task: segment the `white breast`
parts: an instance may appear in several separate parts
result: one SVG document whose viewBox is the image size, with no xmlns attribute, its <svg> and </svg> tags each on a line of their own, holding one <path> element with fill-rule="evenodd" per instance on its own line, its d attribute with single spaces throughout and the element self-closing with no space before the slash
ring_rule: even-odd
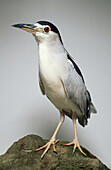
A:
<svg viewBox="0 0 111 170">
<path fill-rule="evenodd" d="M 45 88 L 45 93 L 47 96 L 57 108 L 62 108 L 66 105 L 65 104 L 67 98 L 63 87 L 62 81 L 61 81 L 63 76 L 67 76 L 68 65 L 67 64 L 67 56 L 63 48 L 56 48 L 60 50 L 57 51 L 55 47 L 48 48 L 45 44 L 41 44 L 39 47 L 39 57 L 40 70 L 41 78 Z"/>
</svg>

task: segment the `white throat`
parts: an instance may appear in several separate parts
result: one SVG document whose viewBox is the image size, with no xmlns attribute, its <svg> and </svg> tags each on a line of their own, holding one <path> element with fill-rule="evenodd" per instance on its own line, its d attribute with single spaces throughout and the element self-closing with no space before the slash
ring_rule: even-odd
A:
<svg viewBox="0 0 111 170">
<path fill-rule="evenodd" d="M 60 76 L 63 76 L 67 66 L 67 55 L 65 51 L 63 46 L 60 41 L 59 38 L 58 39 L 51 41 L 44 41 L 41 43 L 39 43 L 39 67 L 41 75 L 43 79 L 43 81 L 51 82 L 56 80 L 57 82 L 59 78 L 60 80 Z"/>
</svg>

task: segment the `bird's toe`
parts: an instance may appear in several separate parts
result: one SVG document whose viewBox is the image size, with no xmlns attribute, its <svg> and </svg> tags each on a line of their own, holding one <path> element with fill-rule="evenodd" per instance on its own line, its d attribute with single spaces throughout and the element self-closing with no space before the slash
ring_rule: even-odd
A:
<svg viewBox="0 0 111 170">
<path fill-rule="evenodd" d="M 48 143 L 41 147 L 35 150 L 36 151 L 42 150 L 42 149 L 46 148 L 41 156 L 41 158 L 42 160 L 49 149 L 50 149 L 51 145 L 53 145 L 53 152 L 57 154 L 56 148 L 56 144 L 61 140 L 58 139 L 56 140 L 50 140 Z"/>
<path fill-rule="evenodd" d="M 79 144 L 79 143 L 77 139 L 74 139 L 73 141 L 67 144 L 63 144 L 66 146 L 69 146 L 74 145 L 73 152 L 74 153 L 76 149 L 77 147 L 81 153 L 85 156 L 87 156 L 86 153 L 84 153 Z"/>
</svg>

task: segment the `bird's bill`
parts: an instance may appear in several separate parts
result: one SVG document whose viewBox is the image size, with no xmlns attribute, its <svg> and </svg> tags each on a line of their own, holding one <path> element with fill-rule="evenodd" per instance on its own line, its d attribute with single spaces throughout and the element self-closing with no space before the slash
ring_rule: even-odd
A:
<svg viewBox="0 0 111 170">
<path fill-rule="evenodd" d="M 33 24 L 15 24 L 11 26 L 18 28 L 19 28 L 28 32 L 32 33 L 36 32 L 40 32 L 40 29 L 36 26 Z"/>
</svg>

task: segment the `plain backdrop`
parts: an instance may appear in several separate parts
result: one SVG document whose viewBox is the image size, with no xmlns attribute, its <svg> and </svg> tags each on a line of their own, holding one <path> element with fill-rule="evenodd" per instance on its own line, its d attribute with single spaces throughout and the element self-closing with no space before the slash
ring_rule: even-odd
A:
<svg viewBox="0 0 111 170">
<path fill-rule="evenodd" d="M 78 123 L 77 127 L 79 142 L 83 146 L 96 156 L 109 167 L 111 167 L 111 110 L 110 112 L 111 100 L 110 96 L 111 94 L 111 38 L 111 0 L 18 0 L 0 0 L 0 154 L 5 153 L 8 148 L 16 141 L 22 137 L 29 134 L 37 134 L 44 138 L 49 139 L 53 133 L 59 121 L 59 113 L 58 111 L 47 98 L 42 95 L 38 83 L 38 49 L 37 44 L 31 34 L 21 30 L 11 27 L 12 24 L 21 23 L 34 23 L 40 20 L 48 20 L 55 24 L 59 28 L 66 50 L 72 55 L 82 71 L 88 89 L 92 95 L 92 99 L 96 107 L 98 112 L 96 115 L 92 115 L 87 126 L 83 129 Z M 67 117 L 57 136 L 57 138 L 64 140 L 73 141 L 73 130 L 72 121 L 68 118 Z"/>
</svg>

